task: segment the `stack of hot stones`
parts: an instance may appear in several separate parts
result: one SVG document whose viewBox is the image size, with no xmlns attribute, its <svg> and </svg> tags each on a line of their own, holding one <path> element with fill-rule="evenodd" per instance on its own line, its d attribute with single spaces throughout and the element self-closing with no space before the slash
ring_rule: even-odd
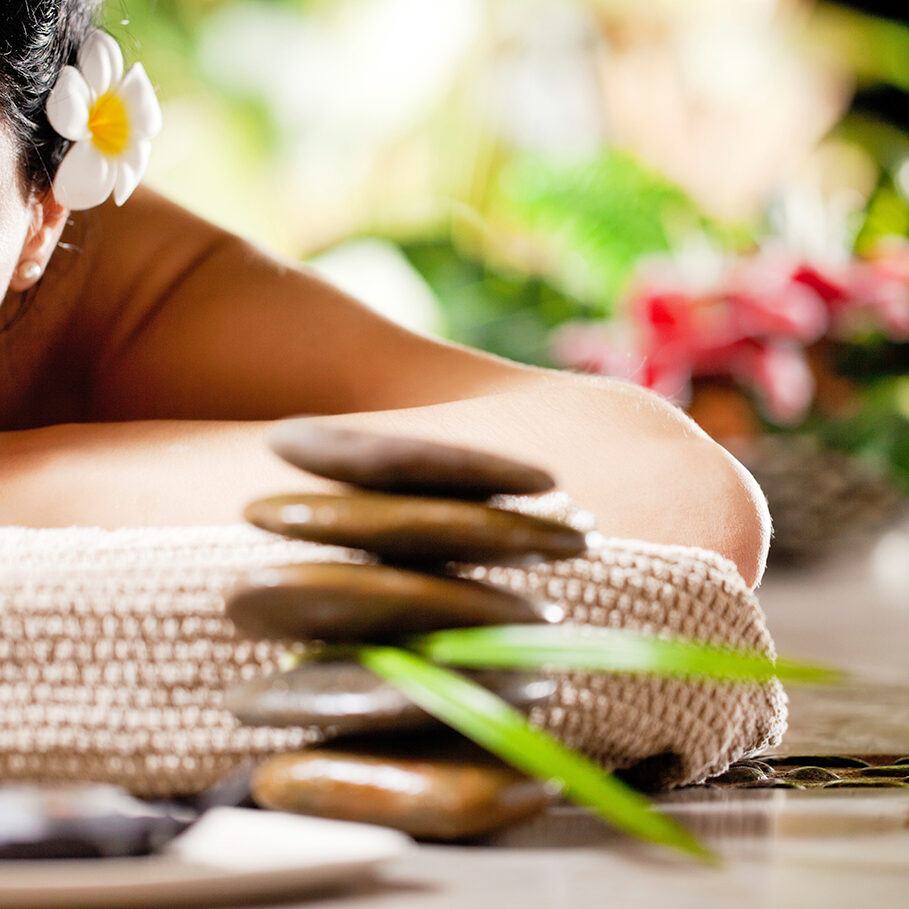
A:
<svg viewBox="0 0 909 909">
<path fill-rule="evenodd" d="M 561 621 L 563 611 L 553 604 L 535 602 L 486 583 L 459 578 L 446 570 L 449 563 L 504 564 L 574 557 L 585 550 L 584 534 L 559 522 L 499 509 L 488 503 L 495 496 L 548 492 L 555 483 L 546 472 L 496 456 L 440 444 L 327 428 L 307 419 L 281 423 L 271 442 L 276 453 L 298 468 L 357 488 L 340 495 L 287 495 L 254 502 L 246 517 L 257 526 L 289 537 L 365 551 L 371 558 L 361 563 L 308 563 L 256 570 L 228 598 L 228 615 L 244 635 L 318 645 L 395 644 L 416 634 L 457 627 Z M 339 657 L 306 662 L 291 671 L 249 683 L 228 693 L 228 706 L 245 724 L 318 727 L 327 739 L 344 739 L 344 750 L 322 748 L 274 757 L 257 769 L 253 781 L 253 797 L 264 807 L 390 825 L 422 838 L 455 839 L 476 835 L 538 811 L 547 801 L 544 789 L 445 730 L 395 688 L 353 661 Z M 556 685 L 545 676 L 505 671 L 473 672 L 473 678 L 513 705 L 525 710 L 548 699 Z"/>
</svg>

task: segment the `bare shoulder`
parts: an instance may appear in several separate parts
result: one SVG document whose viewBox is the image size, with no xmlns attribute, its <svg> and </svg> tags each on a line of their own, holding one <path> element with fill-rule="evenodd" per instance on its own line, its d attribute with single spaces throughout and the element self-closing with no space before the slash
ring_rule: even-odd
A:
<svg viewBox="0 0 909 909">
<path fill-rule="evenodd" d="M 558 373 L 543 373 L 510 389 L 475 398 L 426 407 L 316 418 L 345 426 L 412 435 L 433 440 L 471 445 L 544 467 L 555 475 L 561 488 L 598 517 L 604 535 L 704 548 L 717 552 L 734 562 L 749 585 L 756 586 L 762 575 L 769 545 L 770 518 L 762 492 L 747 470 L 676 407 L 651 392 L 614 380 L 589 379 Z"/>
<path fill-rule="evenodd" d="M 717 551 L 734 562 L 751 588 L 762 580 L 770 544 L 771 520 L 766 498 L 753 476 L 732 454 L 707 435 L 687 414 L 656 393 L 622 381 L 594 379 L 580 382 L 559 405 L 574 410 L 574 421 L 582 431 L 589 426 L 589 441 L 604 451 L 613 450 L 618 463 L 624 464 L 627 479 L 648 501 L 647 507 L 637 512 L 643 521 L 650 521 L 656 535 L 648 535 L 647 527 L 639 521 L 640 537 L 658 542 L 679 542 Z"/>
<path fill-rule="evenodd" d="M 76 216 L 84 223 L 75 225 L 92 263 L 91 283 L 85 287 L 85 304 L 93 309 L 99 322 L 103 325 L 107 348 L 116 349 L 147 317 L 149 312 L 184 276 L 195 268 L 208 252 L 229 241 L 229 234 L 160 195 L 141 186 L 125 206 L 119 208 L 109 201 L 99 208 Z"/>
<path fill-rule="evenodd" d="M 140 190 L 122 211 L 106 204 L 97 214 L 93 257 L 96 264 L 88 305 L 94 312 L 99 342 L 91 384 L 93 418 L 100 420 L 153 419 L 271 419 L 302 412 L 332 413 L 412 406 L 476 395 L 527 371 L 522 366 L 406 330 L 324 281 L 300 264 L 282 261 L 240 237 L 216 227 L 147 190 Z"/>
</svg>

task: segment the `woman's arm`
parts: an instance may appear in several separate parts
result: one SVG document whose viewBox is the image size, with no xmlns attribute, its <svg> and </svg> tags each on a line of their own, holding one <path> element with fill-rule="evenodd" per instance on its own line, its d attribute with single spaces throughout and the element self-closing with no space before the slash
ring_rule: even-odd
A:
<svg viewBox="0 0 909 909">
<path fill-rule="evenodd" d="M 605 535 L 711 548 L 734 561 L 749 584 L 758 583 L 768 546 L 769 517 L 758 487 L 738 464 L 673 408 L 640 389 L 577 381 L 573 384 L 539 381 L 521 389 L 454 402 L 409 409 L 312 418 L 350 426 L 472 445 L 535 463 L 553 471 L 563 489 L 581 506 L 595 512 Z M 0 523 L 46 526 L 77 524 L 116 526 L 226 523 L 241 520 L 242 508 L 251 499 L 276 492 L 332 489 L 333 484 L 285 465 L 267 450 L 264 438 L 268 423 L 142 421 L 133 423 L 57 426 L 0 436 Z"/>
<path fill-rule="evenodd" d="M 200 419 L 269 419 L 299 413 L 336 413 L 407 407 L 458 399 L 520 384 L 540 371 L 405 330 L 297 266 L 280 263 L 244 241 L 205 222 L 145 189 L 121 210 L 109 205 L 81 217 L 89 220 L 75 225 L 91 267 L 80 311 L 90 315 L 95 337 L 102 338 L 100 350 L 92 349 L 90 414 L 97 420 L 169 418 Z"/>
<path fill-rule="evenodd" d="M 86 277 L 76 311 L 88 352 L 88 419 L 111 425 L 63 425 L 0 436 L 0 522 L 34 526 L 222 523 L 239 520 L 246 501 L 281 490 L 326 488 L 324 482 L 286 467 L 266 450 L 261 423 L 172 421 L 264 420 L 304 412 L 336 415 L 315 418 L 472 445 L 546 466 L 579 504 L 597 514 L 604 534 L 711 548 L 732 559 L 750 584 L 760 579 L 768 545 L 769 517 L 760 491 L 745 471 L 677 409 L 647 392 L 622 383 L 533 369 L 409 333 L 302 271 L 281 266 L 240 241 L 145 191 L 121 212 L 107 205 L 80 226 L 85 239 L 80 269 Z"/>
</svg>

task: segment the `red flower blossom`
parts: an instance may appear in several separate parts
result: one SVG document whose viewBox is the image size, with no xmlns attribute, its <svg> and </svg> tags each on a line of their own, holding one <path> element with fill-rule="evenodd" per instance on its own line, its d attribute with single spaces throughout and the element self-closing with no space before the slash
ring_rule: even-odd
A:
<svg viewBox="0 0 909 909">
<path fill-rule="evenodd" d="M 625 302 L 626 327 L 597 323 L 568 325 L 556 335 L 553 356 L 561 365 L 631 379 L 683 404 L 689 399 L 693 377 L 729 376 L 757 394 L 767 415 L 778 423 L 796 423 L 804 417 L 813 399 L 814 383 L 803 349 L 826 335 L 882 329 L 894 338 L 909 339 L 909 241 L 884 244 L 865 260 L 809 262 L 778 244 L 769 244 L 736 259 L 697 250 L 694 263 L 690 253 L 649 261 L 642 266 Z"/>
</svg>

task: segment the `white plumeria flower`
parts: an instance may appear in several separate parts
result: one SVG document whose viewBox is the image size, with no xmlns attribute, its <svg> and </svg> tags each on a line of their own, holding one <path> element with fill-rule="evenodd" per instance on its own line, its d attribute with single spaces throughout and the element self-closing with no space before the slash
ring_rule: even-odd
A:
<svg viewBox="0 0 909 909">
<path fill-rule="evenodd" d="M 155 93 L 142 65 L 137 63 L 125 73 L 122 53 L 116 41 L 104 31 L 94 30 L 85 41 L 78 56 L 78 67 L 65 66 L 49 98 L 46 112 L 52 126 L 60 135 L 75 142 L 60 164 L 53 187 L 57 202 L 72 210 L 85 210 L 101 204 L 113 193 L 116 204 L 121 206 L 137 187 L 148 164 L 152 139 L 161 129 L 162 115 Z"/>
</svg>

